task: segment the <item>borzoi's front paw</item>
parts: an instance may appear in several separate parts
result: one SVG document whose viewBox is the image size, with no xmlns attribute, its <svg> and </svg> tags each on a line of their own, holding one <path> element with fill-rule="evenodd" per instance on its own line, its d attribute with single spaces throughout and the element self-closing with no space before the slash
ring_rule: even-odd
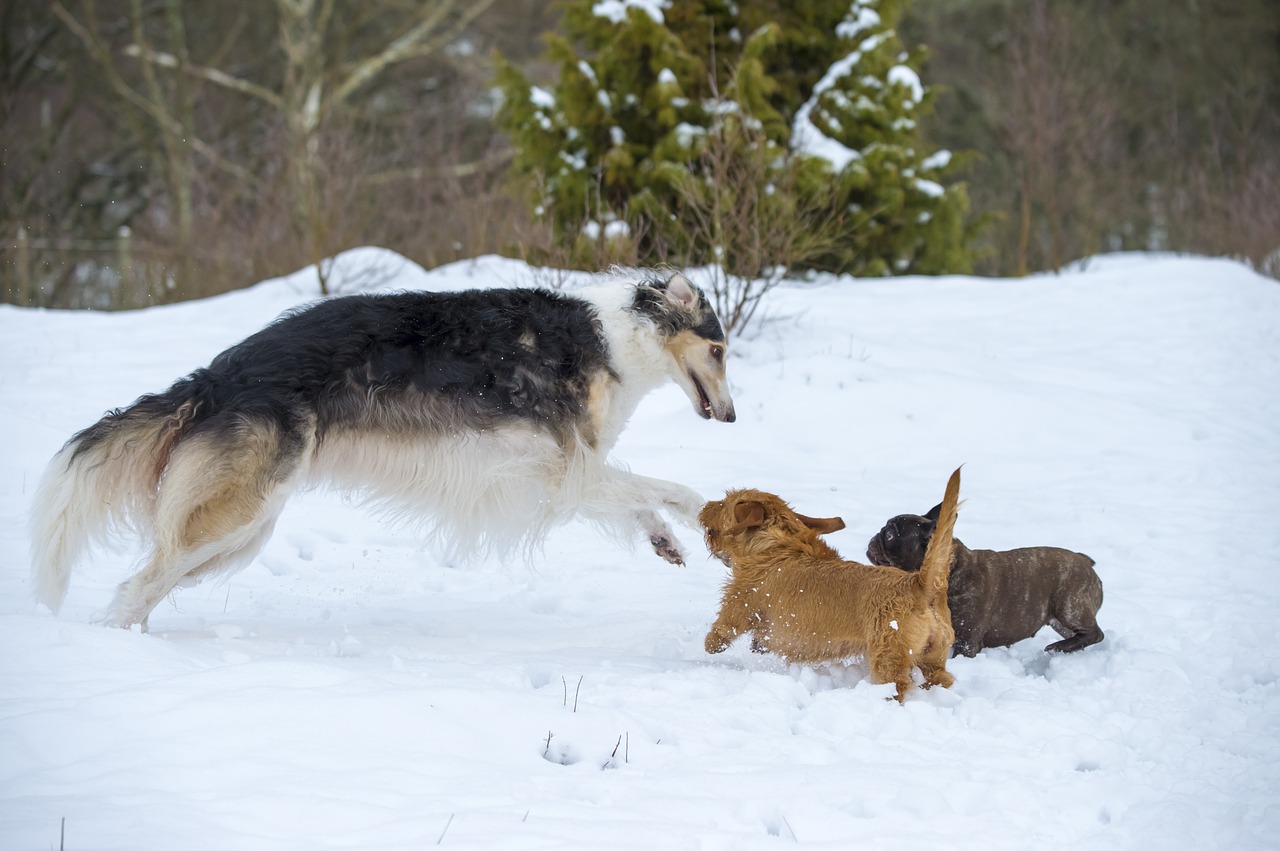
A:
<svg viewBox="0 0 1280 851">
<path fill-rule="evenodd" d="M 685 566 L 684 555 L 677 542 L 668 534 L 659 533 L 651 535 L 650 542 L 655 552 L 669 563 L 679 566 Z"/>
<path fill-rule="evenodd" d="M 666 522 L 654 511 L 646 509 L 641 511 L 637 515 L 641 526 L 655 552 L 669 563 L 681 566 L 685 565 L 685 556 L 674 534 Z"/>
</svg>

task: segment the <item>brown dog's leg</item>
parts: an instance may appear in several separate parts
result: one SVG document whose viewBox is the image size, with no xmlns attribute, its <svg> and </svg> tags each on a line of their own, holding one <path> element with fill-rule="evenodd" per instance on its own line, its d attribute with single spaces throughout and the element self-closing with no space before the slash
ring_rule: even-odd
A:
<svg viewBox="0 0 1280 851">
<path fill-rule="evenodd" d="M 738 634 L 734 628 L 716 621 L 705 637 L 704 645 L 706 652 L 710 654 L 720 653 L 729 647 Z"/>
<path fill-rule="evenodd" d="M 740 635 L 752 629 L 748 619 L 741 613 L 747 611 L 737 600 L 731 605 L 730 600 L 726 597 L 718 616 L 706 636 L 704 644 L 707 653 L 722 653 Z"/>
<path fill-rule="evenodd" d="M 905 701 L 905 695 L 913 686 L 910 673 L 912 667 L 909 656 L 904 648 L 893 646 L 878 649 L 870 659 L 872 680 L 877 683 L 895 683 L 896 687 L 895 697 L 900 704 Z"/>
<path fill-rule="evenodd" d="M 929 648 L 922 654 L 918 664 L 924 678 L 926 689 L 936 684 L 949 689 L 954 683 L 955 677 L 946 670 L 947 647 L 943 647 L 939 649 Z"/>
</svg>

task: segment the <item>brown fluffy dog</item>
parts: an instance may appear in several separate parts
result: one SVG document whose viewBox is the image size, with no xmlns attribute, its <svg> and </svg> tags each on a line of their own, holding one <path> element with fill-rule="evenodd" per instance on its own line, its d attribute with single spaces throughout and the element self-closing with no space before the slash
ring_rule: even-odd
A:
<svg viewBox="0 0 1280 851">
<path fill-rule="evenodd" d="M 753 634 L 753 648 L 773 652 L 792 662 L 809 663 L 838 660 L 857 654 L 866 656 L 874 683 L 895 683 L 899 703 L 912 686 L 911 669 L 919 667 L 927 687 L 937 684 L 948 688 L 955 680 L 944 666 L 954 637 L 947 600 L 948 567 L 952 558 L 951 533 L 957 514 L 960 475 L 957 469 L 947 484 L 938 526 L 945 533 L 933 535 L 921 571 L 909 573 L 890 567 L 870 566 L 846 561 L 817 535 L 844 528 L 840 518 L 814 519 L 795 513 L 780 497 L 757 490 L 734 490 L 704 506 L 699 516 L 710 551 L 729 565 L 732 573 L 723 590 L 720 612 L 704 640 L 707 653 L 723 652 L 741 633 Z"/>
</svg>

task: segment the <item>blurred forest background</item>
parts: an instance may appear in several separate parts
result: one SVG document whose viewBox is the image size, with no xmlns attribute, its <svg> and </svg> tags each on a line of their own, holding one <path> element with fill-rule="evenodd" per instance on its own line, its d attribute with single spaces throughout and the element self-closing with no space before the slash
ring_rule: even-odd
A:
<svg viewBox="0 0 1280 851">
<path fill-rule="evenodd" d="M 492 252 L 563 265 L 648 258 L 575 254 L 558 246 L 554 225 L 539 214 L 510 133 L 503 131 L 497 75 L 505 64 L 540 86 L 556 79 L 544 34 L 562 29 L 563 5 L 536 0 L 3 0 L 0 4 L 0 301 L 50 307 L 124 308 L 211 295 L 301 268 L 355 245 L 384 245 L 427 267 Z M 1163 250 L 1238 257 L 1280 278 L 1280 3 L 1271 0 L 915 0 L 896 4 L 897 37 L 908 50 L 921 46 L 919 75 L 933 90 L 919 133 L 925 148 L 951 150 L 968 199 L 966 271 L 1007 276 L 1049 269 L 1107 250 Z M 809 21 L 844 14 L 846 2 L 741 2 Z M 820 61 L 787 81 L 803 95 L 816 85 L 826 66 Z"/>
</svg>

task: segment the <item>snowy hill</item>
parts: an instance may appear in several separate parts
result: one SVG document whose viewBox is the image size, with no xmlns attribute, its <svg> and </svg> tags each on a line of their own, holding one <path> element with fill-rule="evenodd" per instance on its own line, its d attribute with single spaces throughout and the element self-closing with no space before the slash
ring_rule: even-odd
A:
<svg viewBox="0 0 1280 851">
<path fill-rule="evenodd" d="M 646 399 L 614 454 L 637 472 L 681 481 L 712 497 L 735 485 L 772 489 L 809 515 L 842 514 L 848 528 L 830 538 L 846 557 L 862 559 L 868 537 L 890 516 L 937 503 L 949 470 L 965 463 L 958 536 L 974 548 L 1059 545 L 1091 554 L 1105 585 L 1104 642 L 1072 656 L 1044 656 L 1051 634 L 950 663 L 955 688 L 915 693 L 899 708 L 858 662 L 807 669 L 750 653 L 745 640 L 718 657 L 702 651 L 725 572 L 688 529 L 677 529 L 696 558 L 682 570 L 574 524 L 556 531 L 533 562 L 445 565 L 430 544 L 325 492 L 291 502 L 260 559 L 227 582 L 183 590 L 155 610 L 148 635 L 93 625 L 134 554 L 102 552 L 75 573 L 68 602 L 57 619 L 31 601 L 25 512 L 44 463 L 76 429 L 193 369 L 315 291 L 307 272 L 213 299 L 125 314 L 53 313 L 0 307 L 0 776 L 0 849 L 54 848 L 81 849 L 412 849 L 766 849 L 799 845 L 879 849 L 1273 849 L 1280 831 L 1280 619 L 1280 285 L 1227 261 L 1119 254 L 1062 275 L 1022 279 L 825 279 L 776 291 L 763 326 L 732 348 L 729 370 L 739 417 L 734 425 L 699 421 L 675 386 Z M 386 252 L 364 248 L 339 259 L 338 290 L 522 285 L 548 278 L 513 261 L 487 257 L 427 272 Z"/>
</svg>

